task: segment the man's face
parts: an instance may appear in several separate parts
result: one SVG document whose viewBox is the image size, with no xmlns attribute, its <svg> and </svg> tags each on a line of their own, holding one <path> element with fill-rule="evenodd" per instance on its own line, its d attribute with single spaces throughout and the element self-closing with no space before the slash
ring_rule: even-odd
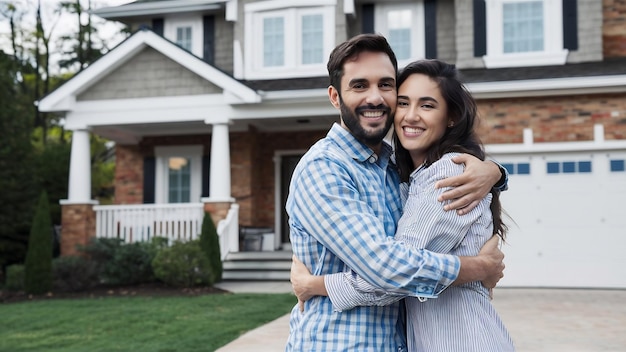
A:
<svg viewBox="0 0 626 352">
<path fill-rule="evenodd" d="M 377 149 L 393 123 L 393 117 L 396 107 L 397 98 L 396 83 L 396 73 L 390 59 L 385 53 L 371 52 L 363 52 L 354 59 L 346 61 L 344 65 L 344 72 L 341 82 L 341 93 L 330 86 L 329 90 L 330 98 L 334 106 L 340 109 L 343 127 L 348 129 L 356 138 L 372 148 Z"/>
</svg>

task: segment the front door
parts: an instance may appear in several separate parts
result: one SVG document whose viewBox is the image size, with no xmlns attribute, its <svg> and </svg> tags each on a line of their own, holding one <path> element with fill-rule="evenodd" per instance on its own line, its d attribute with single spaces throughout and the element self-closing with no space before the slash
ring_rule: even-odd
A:
<svg viewBox="0 0 626 352">
<path fill-rule="evenodd" d="M 292 175 L 294 170 L 302 155 L 283 155 L 281 163 L 281 185 L 280 189 L 281 209 L 280 213 L 281 219 L 281 243 L 290 243 L 289 234 L 288 218 L 285 207 Z"/>
</svg>

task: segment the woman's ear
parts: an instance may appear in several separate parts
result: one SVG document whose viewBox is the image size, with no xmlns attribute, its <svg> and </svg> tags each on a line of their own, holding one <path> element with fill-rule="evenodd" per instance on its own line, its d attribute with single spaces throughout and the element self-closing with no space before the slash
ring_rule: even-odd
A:
<svg viewBox="0 0 626 352">
<path fill-rule="evenodd" d="M 328 87 L 328 93 L 329 99 L 331 103 L 336 109 L 340 109 L 340 104 L 339 91 L 332 85 Z"/>
</svg>

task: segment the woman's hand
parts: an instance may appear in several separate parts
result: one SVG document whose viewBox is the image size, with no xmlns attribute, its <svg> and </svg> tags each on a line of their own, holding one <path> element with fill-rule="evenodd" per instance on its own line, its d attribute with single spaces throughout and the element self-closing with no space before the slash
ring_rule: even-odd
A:
<svg viewBox="0 0 626 352">
<path fill-rule="evenodd" d="M 326 295 L 323 276 L 315 276 L 311 274 L 308 268 L 293 255 L 291 268 L 290 279 L 294 293 L 298 299 L 299 306 L 301 311 L 304 311 L 304 303 L 312 297 L 318 295 Z"/>
<path fill-rule="evenodd" d="M 480 201 L 490 192 L 493 187 L 501 178 L 501 173 L 499 168 L 493 161 L 483 161 L 469 154 L 463 154 L 453 158 L 452 161 L 458 164 L 463 163 L 465 167 L 463 174 L 445 179 L 437 182 L 435 188 L 455 187 L 443 193 L 437 200 L 441 202 L 450 200 L 452 201 L 444 206 L 444 210 L 456 210 L 459 215 L 466 214 L 479 204 Z"/>
</svg>

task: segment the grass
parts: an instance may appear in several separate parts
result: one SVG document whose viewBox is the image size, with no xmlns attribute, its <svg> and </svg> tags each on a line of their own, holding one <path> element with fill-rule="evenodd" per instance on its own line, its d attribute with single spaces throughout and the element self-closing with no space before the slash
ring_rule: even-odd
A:
<svg viewBox="0 0 626 352">
<path fill-rule="evenodd" d="M 0 304 L 0 351 L 22 352 L 55 351 L 71 352 L 98 351 L 149 351 L 153 352 L 186 351 L 213 351 L 238 337 L 243 333 L 289 312 L 296 302 L 296 298 L 291 294 L 211 294 L 194 297 L 110 297 L 95 299 L 51 300 L 4 304 Z"/>
</svg>

